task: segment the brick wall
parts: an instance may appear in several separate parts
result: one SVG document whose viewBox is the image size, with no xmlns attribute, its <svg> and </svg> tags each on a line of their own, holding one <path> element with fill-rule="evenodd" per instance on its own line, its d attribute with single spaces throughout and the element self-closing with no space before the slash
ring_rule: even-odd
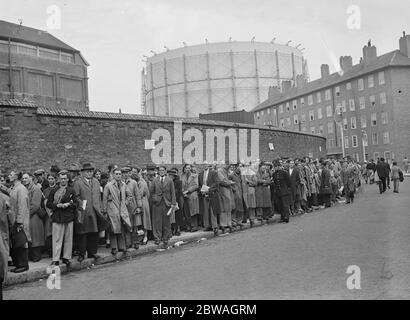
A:
<svg viewBox="0 0 410 320">
<path fill-rule="evenodd" d="M 168 118 L 96 112 L 81 112 L 45 109 L 31 106 L 13 106 L 0 104 L 0 168 L 6 171 L 15 168 L 22 170 L 34 170 L 40 168 L 49 169 L 52 164 L 57 164 L 63 169 L 73 162 L 92 162 L 95 166 L 106 170 L 108 163 L 115 163 L 121 166 L 129 163 L 142 166 L 153 163 L 152 150 L 145 150 L 145 139 L 151 139 L 153 131 L 159 128 L 163 128 L 169 131 L 172 137 L 172 162 L 175 162 L 174 147 L 174 119 Z M 326 155 L 326 141 L 323 137 L 307 134 L 283 131 L 259 126 L 231 124 L 226 123 L 194 119 L 177 119 L 182 121 L 182 132 L 193 128 L 198 129 L 204 138 L 203 145 L 204 160 L 209 154 L 205 143 L 206 130 L 215 129 L 221 129 L 226 130 L 233 127 L 238 136 L 239 130 L 247 130 L 247 145 L 249 154 L 251 146 L 250 129 L 259 130 L 259 154 L 255 157 L 264 160 L 271 160 L 277 156 L 305 156 L 312 152 L 314 157 L 321 157 Z M 183 151 L 192 141 L 176 140 L 183 144 L 179 149 Z M 225 157 L 229 158 L 229 151 L 226 143 L 225 148 Z M 273 143 L 275 150 L 271 151 L 268 143 Z M 245 144 L 242 136 L 238 144 Z"/>
</svg>

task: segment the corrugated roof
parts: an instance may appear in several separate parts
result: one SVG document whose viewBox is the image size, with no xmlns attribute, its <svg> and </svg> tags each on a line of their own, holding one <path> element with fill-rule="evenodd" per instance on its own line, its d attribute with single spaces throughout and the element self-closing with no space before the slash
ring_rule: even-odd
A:
<svg viewBox="0 0 410 320">
<path fill-rule="evenodd" d="M 410 59 L 403 55 L 399 50 L 396 50 L 377 57 L 376 61 L 370 64 L 359 63 L 345 73 L 341 75 L 337 72 L 330 75 L 325 79 L 321 78 L 307 83 L 302 87 L 298 88 L 294 87 L 287 93 L 282 93 L 274 99 L 268 99 L 264 101 L 252 110 L 254 112 L 275 105 L 285 102 L 289 100 L 315 92 L 348 80 L 390 66 L 410 66 Z"/>
<path fill-rule="evenodd" d="M 11 23 L 6 21 L 0 20 L 0 38 L 7 40 L 9 37 L 12 41 L 23 42 L 34 45 L 38 45 L 49 48 L 54 49 L 60 49 L 64 51 L 73 52 L 80 52 L 62 41 L 58 39 L 46 31 L 41 30 L 32 28 L 17 24 Z"/>
</svg>

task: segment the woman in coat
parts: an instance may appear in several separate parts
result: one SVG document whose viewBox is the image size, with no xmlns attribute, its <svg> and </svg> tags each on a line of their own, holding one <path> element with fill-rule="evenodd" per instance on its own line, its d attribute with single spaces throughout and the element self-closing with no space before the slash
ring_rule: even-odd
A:
<svg viewBox="0 0 410 320">
<path fill-rule="evenodd" d="M 0 300 L 4 299 L 3 298 L 2 293 L 3 282 L 5 282 L 7 276 L 8 266 L 9 244 L 9 219 L 7 206 L 6 204 L 8 200 L 7 196 L 0 193 Z"/>
<path fill-rule="evenodd" d="M 331 183 L 331 176 L 330 172 L 328 168 L 328 162 L 323 162 L 325 163 L 321 163 L 321 167 L 320 184 L 320 191 L 319 193 L 321 198 L 321 202 L 325 204 L 325 207 L 331 207 L 331 196 L 332 192 Z"/>
<path fill-rule="evenodd" d="M 243 189 L 244 201 L 246 208 L 246 217 L 244 217 L 244 222 L 249 218 L 251 228 L 253 226 L 256 214 L 255 215 L 256 205 L 256 201 L 255 188 L 257 184 L 256 170 L 253 170 L 250 164 L 243 167 L 242 170 L 242 185 Z"/>
<path fill-rule="evenodd" d="M 23 173 L 23 183 L 26 187 L 28 189 L 30 206 L 30 221 L 29 228 L 30 226 L 31 244 L 29 250 L 29 259 L 33 261 L 33 262 L 37 262 L 41 260 L 42 250 L 45 243 L 45 238 L 44 225 L 43 221 L 38 214 L 41 207 L 41 201 L 43 200 L 43 196 L 41 190 L 41 186 L 38 184 L 34 184 L 32 175 L 29 173 Z"/>
<path fill-rule="evenodd" d="M 150 195 L 150 194 L 147 182 L 145 181 L 139 173 L 133 173 L 131 177 L 135 180 L 137 181 L 138 187 L 141 193 L 142 207 L 142 219 L 144 235 L 142 243 L 142 245 L 146 245 L 148 242 L 148 231 L 152 231 L 152 226 L 149 201 Z"/>
<path fill-rule="evenodd" d="M 355 189 L 355 172 L 353 166 L 352 166 L 346 162 L 344 162 L 342 166 L 341 177 L 342 182 L 343 184 L 346 201 L 347 204 L 352 202 L 353 204 Z"/>
<path fill-rule="evenodd" d="M 52 173 L 48 175 L 48 180 L 49 186 L 45 189 L 43 193 L 44 195 L 44 206 L 47 213 L 47 215 L 45 218 L 44 223 L 45 241 L 45 245 L 46 249 L 50 256 L 52 256 L 52 224 L 51 217 L 52 213 L 51 209 L 47 207 L 47 201 L 50 194 L 54 189 L 58 189 L 58 186 L 56 182 L 56 173 Z"/>
<path fill-rule="evenodd" d="M 229 166 L 224 164 L 220 164 L 217 169 L 219 183 L 220 197 L 220 204 L 221 210 L 219 222 L 220 223 L 220 227 L 223 233 L 226 231 L 232 231 L 232 211 L 235 207 L 234 197 L 232 189 L 233 181 L 229 180 L 228 174 L 228 170 Z"/>
<path fill-rule="evenodd" d="M 270 173 L 265 164 L 261 164 L 257 173 L 257 177 L 256 196 L 256 213 L 259 221 L 264 219 L 268 222 L 271 215 L 272 204 L 271 201 L 270 186 L 271 180 Z"/>
<path fill-rule="evenodd" d="M 229 172 L 229 179 L 235 183 L 232 186 L 233 193 L 235 205 L 234 211 L 233 209 L 232 213 L 232 221 L 233 227 L 237 227 L 238 225 L 241 229 L 242 227 L 243 215 L 244 211 L 243 200 L 242 181 L 241 172 L 239 167 L 231 164 Z"/>
<path fill-rule="evenodd" d="M 183 206 L 185 220 L 188 226 L 188 231 L 194 232 L 198 231 L 199 221 L 199 200 L 197 191 L 198 189 L 198 175 L 191 172 L 191 164 L 185 164 L 183 168 L 183 173 L 181 178 L 182 184 L 182 190 L 184 198 L 184 208 Z"/>
</svg>

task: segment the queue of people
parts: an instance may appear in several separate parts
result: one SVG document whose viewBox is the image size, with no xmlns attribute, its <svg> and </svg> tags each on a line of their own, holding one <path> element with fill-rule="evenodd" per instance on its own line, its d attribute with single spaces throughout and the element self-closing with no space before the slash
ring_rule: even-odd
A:
<svg viewBox="0 0 410 320">
<path fill-rule="evenodd" d="M 0 175 L 0 228 L 2 236 L 0 243 L 1 256 L 8 261 L 1 266 L 3 270 L 14 265 L 12 272 L 19 273 L 29 270 L 29 261 L 38 262 L 46 254 L 52 257 L 51 265 L 58 266 L 61 261 L 69 267 L 73 256 L 80 262 L 86 257 L 98 259 L 98 244 L 111 248 L 112 255 L 133 248 L 137 249 L 151 241 L 165 249 L 172 236 L 179 236 L 182 231 L 193 232 L 200 230 L 213 231 L 216 236 L 220 233 L 228 233 L 241 228 L 248 222 L 252 228 L 256 220 L 268 223 L 274 214 L 279 214 L 281 223 L 288 223 L 291 216 L 329 207 L 343 201 L 348 204 L 353 202 L 362 177 L 368 182 L 369 170 L 379 176 L 381 192 L 386 189 L 386 178 L 390 173 L 382 158 L 373 168 L 372 163 L 362 166 L 352 159 L 314 159 L 307 157 L 298 159 L 275 159 L 271 162 L 259 161 L 235 164 L 221 163 L 206 163 L 200 167 L 192 164 L 185 164 L 182 169 L 150 166 L 143 168 L 131 165 L 120 168 L 109 164 L 107 173 L 95 168 L 89 163 L 84 163 L 81 168 L 74 164 L 62 171 L 55 165 L 47 172 L 39 170 L 32 173 L 28 172 L 11 171 L 8 176 Z M 401 169 L 394 163 L 391 172 L 395 193 L 398 187 Z"/>
</svg>

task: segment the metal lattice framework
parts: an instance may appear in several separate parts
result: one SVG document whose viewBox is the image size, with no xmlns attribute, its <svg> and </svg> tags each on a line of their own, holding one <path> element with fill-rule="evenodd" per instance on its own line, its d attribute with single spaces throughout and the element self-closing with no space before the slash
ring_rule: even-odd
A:
<svg viewBox="0 0 410 320">
<path fill-rule="evenodd" d="M 269 86 L 280 86 L 282 81 L 287 80 L 295 81 L 298 74 L 308 77 L 306 61 L 304 60 L 301 52 L 295 48 L 283 45 L 257 42 L 229 42 L 191 46 L 168 51 L 148 58 L 142 82 L 143 86 L 142 91 L 144 96 L 141 100 L 146 114 L 166 116 L 191 117 L 197 117 L 199 113 L 222 112 L 240 110 L 250 110 L 267 98 Z"/>
</svg>

